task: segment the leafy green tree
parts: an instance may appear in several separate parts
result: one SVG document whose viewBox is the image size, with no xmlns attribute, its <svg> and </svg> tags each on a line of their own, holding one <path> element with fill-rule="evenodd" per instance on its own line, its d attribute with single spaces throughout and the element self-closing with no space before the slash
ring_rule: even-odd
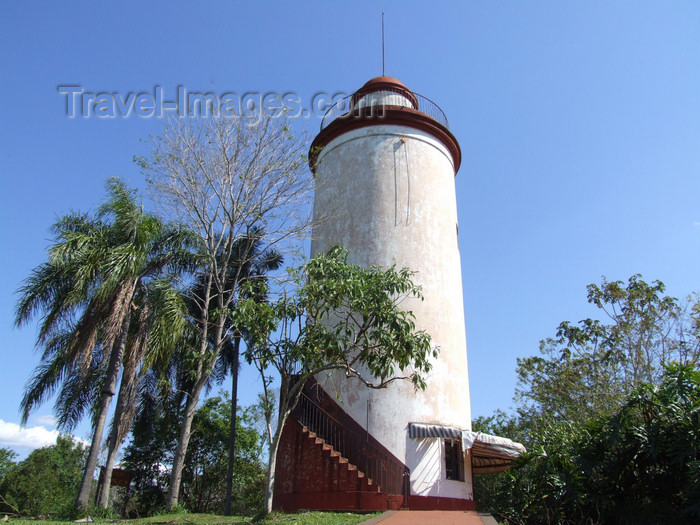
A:
<svg viewBox="0 0 700 525">
<path fill-rule="evenodd" d="M 497 475 L 485 509 L 509 523 L 544 523 L 572 524 L 584 523 L 619 524 L 676 524 L 697 523 L 700 519 L 700 424 L 697 413 L 700 409 L 700 371 L 687 365 L 670 367 L 658 386 L 643 384 L 626 397 L 621 407 L 611 415 L 604 415 L 582 424 L 545 422 L 537 435 L 531 437 L 529 451 L 510 472 Z"/>
<path fill-rule="evenodd" d="M 623 406 L 611 417 L 595 421 L 588 425 L 586 437 L 581 443 L 579 464 L 586 483 L 586 494 L 582 514 L 598 514 L 603 523 L 654 523 L 683 524 L 700 522 L 700 392 L 700 370 L 687 365 L 674 365 L 668 368 L 659 385 L 643 384 L 628 396 Z"/>
<path fill-rule="evenodd" d="M 516 397 L 521 403 L 517 414 L 499 414 L 475 421 L 475 429 L 512 437 L 525 444 L 529 450 L 509 472 L 475 477 L 475 495 L 478 507 L 509 523 L 694 523 L 700 518 L 697 502 L 700 489 L 698 472 L 700 444 L 698 430 L 698 359 L 700 303 L 694 295 L 684 302 L 665 295 L 662 282 L 646 283 L 634 275 L 625 283 L 617 281 L 588 286 L 588 300 L 602 310 L 608 322 L 586 319 L 577 324 L 561 323 L 555 337 L 541 342 L 542 355 L 518 360 L 519 386 Z"/>
<path fill-rule="evenodd" d="M 511 438 L 527 445 L 528 452 L 516 460 L 509 471 L 493 474 L 474 474 L 474 496 L 478 510 L 492 514 L 500 522 L 512 524 L 537 523 L 562 523 L 567 511 L 562 502 L 576 496 L 571 493 L 572 484 L 565 482 L 577 479 L 577 469 L 570 461 L 573 445 L 582 428 L 569 422 L 559 422 L 548 419 L 531 420 L 526 417 L 497 411 L 494 415 L 473 420 L 472 430 Z"/>
<path fill-rule="evenodd" d="M 17 454 L 13 451 L 7 448 L 2 447 L 0 450 L 0 511 L 15 512 L 10 504 L 3 498 L 3 482 L 7 474 L 16 467 L 15 461 Z"/>
<path fill-rule="evenodd" d="M 7 448 L 0 447 L 0 485 L 1 485 L 6 475 L 15 465 L 15 461 L 17 454 L 13 451 Z"/>
<path fill-rule="evenodd" d="M 180 248 L 191 243 L 191 237 L 183 230 L 163 224 L 156 216 L 147 213 L 136 203 L 134 194 L 120 179 L 112 178 L 107 183 L 108 201 L 99 208 L 96 217 L 75 214 L 61 218 L 53 227 L 55 241 L 49 252 L 49 260 L 35 269 L 21 287 L 15 322 L 21 326 L 38 313 L 43 313 L 36 345 L 44 349 L 42 363 L 26 389 L 22 404 L 22 418 L 25 422 L 31 410 L 60 388 L 56 407 L 59 413 L 59 425 L 69 427 L 78 421 L 86 407 L 92 405 L 94 432 L 76 505 L 83 510 L 87 505 L 103 433 L 112 398 L 115 394 L 138 302 L 145 301 L 149 282 L 159 276 L 166 268 L 177 267 L 179 254 L 188 254 Z M 178 332 L 176 317 L 172 317 L 167 339 Z M 116 428 L 120 429 L 120 421 L 115 421 Z"/>
<path fill-rule="evenodd" d="M 226 473 L 228 461 L 228 436 L 230 428 L 230 398 L 225 394 L 207 399 L 197 411 L 193 423 L 191 440 L 183 472 L 181 502 L 189 511 L 223 513 L 226 491 Z M 137 416 L 132 434 L 133 438 L 125 451 L 124 466 L 133 472 L 132 484 L 134 495 L 131 501 L 138 515 L 152 514 L 165 506 L 168 475 L 166 466 L 172 463 L 172 451 L 177 441 L 177 425 L 172 423 L 178 416 L 164 408 L 145 410 Z M 244 409 L 236 422 L 238 441 L 234 469 L 234 488 L 232 506 L 236 514 L 251 515 L 261 508 L 264 489 L 264 469 L 260 462 L 260 437 L 249 409 Z"/>
<path fill-rule="evenodd" d="M 6 501 L 5 505 L 0 501 L 0 512 L 11 512 L 14 507 L 27 516 L 49 516 L 59 518 L 70 517 L 81 480 L 86 457 L 86 451 L 83 445 L 74 442 L 70 436 L 63 435 L 58 437 L 55 445 L 34 450 L 29 456 L 7 472 L 0 486 L 0 493 Z"/>
<path fill-rule="evenodd" d="M 516 398 L 520 403 L 520 410 L 533 416 L 546 415 L 556 420 L 585 421 L 590 418 L 615 412 L 627 396 L 642 383 L 658 384 L 665 365 L 675 362 L 692 365 L 700 361 L 700 300 L 695 296 L 684 303 L 675 298 L 664 295 L 665 287 L 659 280 L 649 284 L 635 274 L 627 282 L 603 280 L 600 286 L 593 284 L 588 286 L 588 301 L 600 309 L 609 322 L 587 318 L 576 325 L 569 322 L 560 323 L 555 337 L 543 340 L 540 345 L 541 355 L 518 359 L 517 371 L 519 380 Z"/>
<path fill-rule="evenodd" d="M 183 497 L 182 502 L 190 511 L 223 513 L 225 509 L 226 481 L 228 462 L 228 439 L 230 430 L 231 400 L 227 395 L 207 399 L 198 410 L 193 423 L 193 431 L 183 477 Z M 237 447 L 237 454 L 234 460 L 232 509 L 241 514 L 252 514 L 258 511 L 262 505 L 262 497 L 264 489 L 264 470 L 259 461 L 260 439 L 255 429 L 250 427 L 249 415 L 245 413 L 236 421 Z"/>
<path fill-rule="evenodd" d="M 431 368 L 430 359 L 439 353 L 431 347 L 429 334 L 415 329 L 413 314 L 398 307 L 399 302 L 408 296 L 421 298 L 420 288 L 411 281 L 411 272 L 407 269 L 356 266 L 348 263 L 346 250 L 336 247 L 327 254 L 316 256 L 301 268 L 290 273 L 295 287 L 293 293 L 281 295 L 269 304 L 250 299 L 241 303 L 234 314 L 235 321 L 247 327 L 250 341 L 245 355 L 247 360 L 255 365 L 262 377 L 265 400 L 271 397 L 269 374 L 279 374 L 280 382 L 277 425 L 272 429 L 270 410 L 266 411 L 270 443 L 265 506 L 267 512 L 271 512 L 277 451 L 283 426 L 289 414 L 296 404 L 306 381 L 312 376 L 324 371 L 341 370 L 349 377 L 356 377 L 370 387 L 380 388 L 393 381 L 404 379 L 412 381 L 416 388 L 425 388 L 424 376 Z"/>
</svg>

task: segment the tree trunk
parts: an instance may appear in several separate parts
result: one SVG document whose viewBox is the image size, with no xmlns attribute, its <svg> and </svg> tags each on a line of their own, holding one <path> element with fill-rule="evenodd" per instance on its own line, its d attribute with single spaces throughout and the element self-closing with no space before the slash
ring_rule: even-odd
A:
<svg viewBox="0 0 700 525">
<path fill-rule="evenodd" d="M 131 397 L 129 392 L 133 385 L 136 369 L 135 362 L 124 366 L 124 371 L 121 382 L 114 415 L 112 428 L 110 434 L 108 448 L 108 453 L 102 479 L 102 485 L 99 494 L 98 505 L 103 508 L 107 508 L 109 501 L 109 495 L 111 484 L 111 477 L 118 450 L 123 439 L 122 431 L 120 432 L 122 425 L 122 419 L 127 410 L 127 405 Z"/>
<path fill-rule="evenodd" d="M 227 482 L 224 514 L 228 516 L 232 515 L 232 502 L 233 478 L 235 455 L 236 430 L 237 410 L 237 388 L 239 367 L 240 345 L 241 337 L 236 337 L 234 341 L 234 352 L 231 367 L 232 378 L 231 397 L 231 417 L 229 443 L 229 459 L 227 473 Z"/>
<path fill-rule="evenodd" d="M 275 473 L 277 454 L 278 449 L 283 427 L 290 412 L 285 411 L 284 416 L 281 412 L 278 421 L 277 429 L 270 443 L 267 477 L 266 483 L 265 506 L 266 514 L 270 514 L 272 511 L 274 486 L 275 480 Z"/>
<path fill-rule="evenodd" d="M 186 454 L 190 438 L 193 419 L 196 412 L 200 393 L 207 379 L 200 371 L 200 378 L 195 384 L 191 393 L 187 398 L 184 417 L 181 425 L 178 442 L 173 461 L 167 498 L 167 507 L 170 508 L 177 506 L 179 501 L 179 493 Z"/>
<path fill-rule="evenodd" d="M 214 275 L 210 269 L 204 299 L 202 305 L 202 329 L 198 363 L 195 377 L 197 379 L 186 403 L 184 416 L 179 435 L 178 442 L 173 462 L 167 499 L 167 508 L 178 506 L 179 493 L 186 454 L 190 438 L 193 419 L 196 412 L 200 393 L 207 382 L 221 350 L 225 316 L 220 316 L 216 323 L 216 329 L 210 357 L 205 360 L 207 354 L 209 326 L 209 309 L 211 297 L 211 289 Z M 219 311 L 224 311 L 224 306 L 222 302 L 222 294 L 218 293 L 218 303 Z"/>
<path fill-rule="evenodd" d="M 294 387 L 290 387 L 289 378 L 285 376 L 281 377 L 278 417 L 277 426 L 274 437 L 270 431 L 271 427 L 270 417 L 267 421 L 268 431 L 270 438 L 270 443 L 268 467 L 266 483 L 265 506 L 266 513 L 270 514 L 272 509 L 275 479 L 275 472 L 277 455 L 279 444 L 285 423 L 296 406 L 301 395 L 303 385 L 312 374 L 308 373 L 300 378 Z"/>
<path fill-rule="evenodd" d="M 111 353 L 108 368 L 107 377 L 101 395 L 100 408 L 94 431 L 82 481 L 76 503 L 76 508 L 83 511 L 87 508 L 95 470 L 97 465 L 104 428 L 112 398 L 115 394 L 127 339 L 131 316 L 129 311 L 124 321 L 116 344 Z M 129 294 L 129 303 L 131 300 L 131 294 Z"/>
<path fill-rule="evenodd" d="M 191 426 L 197 406 L 199 394 L 205 383 L 202 376 L 203 368 L 202 360 L 206 354 L 209 324 L 209 309 L 213 276 L 213 272 L 210 267 L 205 288 L 205 294 L 201 307 L 202 317 L 201 321 L 202 328 L 199 353 L 200 357 L 197 366 L 196 375 L 197 379 L 191 393 L 187 398 L 184 417 L 181 425 L 170 478 L 166 503 L 168 509 L 178 505 L 180 488 L 183 468 L 191 431 Z"/>
</svg>

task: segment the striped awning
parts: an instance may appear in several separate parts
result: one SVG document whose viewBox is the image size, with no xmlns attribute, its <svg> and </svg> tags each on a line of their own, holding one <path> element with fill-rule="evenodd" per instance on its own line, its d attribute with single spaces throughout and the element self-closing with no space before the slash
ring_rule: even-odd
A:
<svg viewBox="0 0 700 525">
<path fill-rule="evenodd" d="M 473 472 L 479 474 L 494 473 L 503 471 L 509 468 L 514 460 L 521 455 L 526 452 L 526 448 L 521 444 L 506 438 L 482 433 L 478 433 L 468 432 L 474 436 L 467 436 L 473 439 L 473 445 L 471 449 Z"/>
<path fill-rule="evenodd" d="M 474 432 L 444 425 L 420 423 L 409 423 L 409 438 L 427 438 L 461 439 L 464 451 L 469 450 L 471 456 L 473 473 L 491 473 L 506 470 L 516 458 L 527 451 L 524 446 L 509 439 L 480 432 Z"/>
<path fill-rule="evenodd" d="M 457 428 L 435 424 L 415 423 L 409 423 L 409 438 L 443 438 L 462 439 L 462 430 Z"/>
<path fill-rule="evenodd" d="M 505 460 L 472 456 L 472 471 L 476 474 L 491 474 L 506 471 L 512 464 L 512 460 Z"/>
</svg>

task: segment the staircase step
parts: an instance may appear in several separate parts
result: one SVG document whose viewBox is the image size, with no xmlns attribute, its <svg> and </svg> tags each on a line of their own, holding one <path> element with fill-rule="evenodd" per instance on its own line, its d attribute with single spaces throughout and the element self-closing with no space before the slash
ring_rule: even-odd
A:
<svg viewBox="0 0 700 525">
<path fill-rule="evenodd" d="M 362 486 L 362 490 L 368 492 L 381 492 L 380 488 L 379 486 L 374 484 L 370 478 L 364 478 L 363 481 Z"/>
</svg>

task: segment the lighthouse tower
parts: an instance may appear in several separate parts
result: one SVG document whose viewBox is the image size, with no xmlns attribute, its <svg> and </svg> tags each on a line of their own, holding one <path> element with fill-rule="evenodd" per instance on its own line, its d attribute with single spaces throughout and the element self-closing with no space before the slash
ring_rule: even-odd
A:
<svg viewBox="0 0 700 525">
<path fill-rule="evenodd" d="M 447 118 L 437 105 L 410 90 L 396 78 L 383 76 L 371 79 L 352 96 L 329 110 L 310 149 L 310 165 L 317 182 L 313 212 L 317 221 L 313 232 L 311 256 L 325 252 L 334 244 L 347 248 L 352 264 L 405 267 L 415 272 L 413 280 L 422 286 L 424 300 L 410 299 L 400 305 L 415 314 L 416 328 L 426 331 L 440 350 L 424 390 L 416 392 L 410 382 L 397 381 L 381 391 L 367 388 L 359 381 L 337 373 L 317 377 L 313 389 L 307 389 L 296 415 L 285 428 L 279 449 L 275 505 L 290 511 L 300 508 L 381 510 L 388 508 L 439 509 L 474 509 L 472 482 L 473 465 L 498 471 L 504 463 L 482 451 L 476 464 L 473 457 L 483 439 L 471 432 L 470 404 L 455 187 L 454 180 L 462 159 L 459 144 L 448 128 Z M 355 467 L 359 480 L 345 481 Z M 314 447 L 322 452 L 325 445 L 328 457 L 314 453 Z"/>
</svg>

